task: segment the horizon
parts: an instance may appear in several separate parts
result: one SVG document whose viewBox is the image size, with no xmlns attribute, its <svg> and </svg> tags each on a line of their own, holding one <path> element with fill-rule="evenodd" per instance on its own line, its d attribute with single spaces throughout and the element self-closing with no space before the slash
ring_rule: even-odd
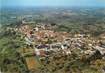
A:
<svg viewBox="0 0 105 73">
<path fill-rule="evenodd" d="M 0 0 L 1 6 L 2 7 L 105 7 L 105 0 L 78 0 L 78 3 L 77 0 Z"/>
</svg>

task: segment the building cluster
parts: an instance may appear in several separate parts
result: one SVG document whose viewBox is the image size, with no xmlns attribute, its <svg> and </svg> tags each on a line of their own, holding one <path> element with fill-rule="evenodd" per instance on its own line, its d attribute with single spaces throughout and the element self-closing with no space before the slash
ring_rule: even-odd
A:
<svg viewBox="0 0 105 73">
<path fill-rule="evenodd" d="M 60 53 L 66 55 L 70 55 L 74 52 L 75 52 L 79 55 L 77 56 L 81 56 L 82 54 L 86 56 L 87 57 L 91 57 L 93 55 L 98 51 L 103 59 L 105 59 L 105 39 L 103 38 L 98 39 L 94 38 L 87 34 L 73 34 L 75 35 L 62 31 L 56 31 L 52 30 L 53 26 L 43 25 L 36 25 L 35 27 L 31 27 L 28 25 L 23 25 L 23 27 L 22 25 L 20 29 L 19 27 L 19 31 L 24 35 L 25 43 L 27 44 L 28 48 L 29 46 L 33 48 L 34 49 L 30 49 L 31 51 L 31 53 L 27 53 L 30 51 L 26 51 L 26 53 L 31 54 L 34 56 L 36 56 L 40 59 L 44 57 L 49 57 L 53 55 L 51 54 L 55 54 Z"/>
</svg>

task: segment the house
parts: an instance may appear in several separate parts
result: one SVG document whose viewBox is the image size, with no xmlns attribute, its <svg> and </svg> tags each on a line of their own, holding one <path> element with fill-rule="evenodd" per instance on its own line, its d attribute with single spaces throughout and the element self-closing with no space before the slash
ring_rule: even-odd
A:
<svg viewBox="0 0 105 73">
<path fill-rule="evenodd" d="M 39 56 L 46 56 L 46 52 L 50 50 L 48 49 L 51 48 L 47 45 L 39 45 L 34 48 L 35 50 L 36 55 Z"/>
<path fill-rule="evenodd" d="M 27 45 L 31 45 L 32 44 L 32 40 L 31 40 L 27 37 L 25 37 L 26 43 Z"/>
<path fill-rule="evenodd" d="M 105 53 L 105 48 L 98 46 L 96 46 L 93 48 L 99 51 L 100 51 L 101 55 L 104 55 Z"/>
<path fill-rule="evenodd" d="M 105 40 L 105 33 L 104 33 L 99 36 L 99 37 L 104 40 Z"/>
<path fill-rule="evenodd" d="M 102 70 L 102 73 L 105 73 L 105 65 Z"/>
<path fill-rule="evenodd" d="M 76 37 L 83 38 L 85 34 L 75 34 L 74 37 Z"/>
<path fill-rule="evenodd" d="M 84 51 L 84 54 L 92 56 L 90 55 L 93 55 L 95 52 L 95 50 L 91 51 L 93 50 L 88 50 Z"/>
<path fill-rule="evenodd" d="M 46 55 L 46 51 L 42 49 L 38 49 L 36 48 L 35 50 L 35 54 L 40 57 L 45 57 Z"/>
<path fill-rule="evenodd" d="M 35 31 L 39 31 L 39 29 L 40 28 L 36 27 L 32 29 Z"/>
<path fill-rule="evenodd" d="M 66 55 L 70 55 L 71 53 L 72 52 L 68 49 L 65 49 L 64 52 Z"/>
</svg>

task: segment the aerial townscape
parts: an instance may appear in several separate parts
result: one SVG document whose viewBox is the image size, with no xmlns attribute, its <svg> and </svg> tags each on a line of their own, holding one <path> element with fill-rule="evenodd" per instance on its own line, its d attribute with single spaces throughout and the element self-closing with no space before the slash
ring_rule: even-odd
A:
<svg viewBox="0 0 105 73">
<path fill-rule="evenodd" d="M 94 68 L 94 65 L 101 64 L 98 66 L 102 69 L 99 72 L 103 71 L 102 67 L 103 68 L 105 67 L 101 66 L 105 64 L 105 45 L 102 43 L 105 43 L 105 36 L 100 36 L 99 39 L 97 39 L 88 34 L 73 34 L 63 31 L 54 31 L 53 27 L 54 28 L 57 28 L 56 24 L 52 23 L 53 24 L 37 23 L 39 24 L 34 27 L 30 27 L 30 26 L 25 24 L 23 25 L 17 30 L 15 31 L 19 31 L 21 32 L 23 37 L 21 38 L 24 38 L 27 46 L 20 50 L 19 52 L 23 57 L 24 55 L 27 66 L 28 70 L 32 71 L 36 70 L 35 64 L 36 65 L 35 59 L 43 65 L 45 69 L 44 68 L 45 73 L 47 72 L 47 71 L 51 73 L 55 72 L 60 73 L 62 71 L 64 73 L 77 72 L 81 73 L 82 66 L 81 68 L 81 66 L 86 64 L 90 64 L 90 66 Z M 72 70 L 73 65 L 75 67 L 77 67 L 76 71 L 75 68 Z M 61 70 L 64 69 L 64 72 Z M 33 62 L 32 63 L 32 64 L 29 63 Z M 91 73 L 96 73 L 94 72 L 93 72 Z M 58 69 L 57 71 L 55 70 Z M 96 67 L 95 69 L 97 69 Z M 60 68 L 60 72 L 59 70 Z"/>
<path fill-rule="evenodd" d="M 2 71 L 5 73 L 61 73 L 62 70 L 62 73 L 104 73 L 105 71 L 105 35 L 104 33 L 97 37 L 95 37 L 88 33 L 87 34 L 79 33 L 73 33 L 65 31 L 60 31 L 56 30 L 59 26 L 55 23 L 50 23 L 40 22 L 32 24 L 29 22 L 24 21 L 26 20 L 22 20 L 18 22 L 19 26 L 10 25 L 6 25 L 1 28 L 6 30 L 1 30 L 1 45 L 5 46 L 1 49 L 1 56 L 2 59 L 0 63 L 1 67 L 1 71 Z M 8 49 L 6 49 L 6 47 L 8 44 Z M 3 55 L 2 54 L 4 52 L 5 52 Z M 3 57 L 4 55 L 5 57 L 5 58 Z"/>
<path fill-rule="evenodd" d="M 94 7 L 89 6 L 83 7 L 84 6 L 79 6 L 69 7 L 63 6 L 59 7 L 59 5 L 57 6 L 50 6 L 46 7 L 42 6 L 38 7 L 32 6 L 33 7 L 25 5 L 26 2 L 23 3 L 24 6 L 14 6 L 18 4 L 17 0 L 1 0 L 5 2 L 3 2 L 4 6 L 1 7 L 0 12 L 0 73 L 105 73 L 105 7 L 99 6 L 92 6 Z M 79 0 L 80 2 L 83 1 L 84 4 L 84 0 Z M 58 1 L 64 1 L 62 0 L 55 0 Z M 26 4 L 29 4 L 31 0 Z M 43 3 L 44 0 L 42 0 L 42 5 Z M 18 1 L 27 1 L 25 0 Z M 50 0 L 46 0 L 46 2 L 48 1 Z M 53 0 L 51 0 L 53 4 Z M 13 7 L 12 5 L 11 3 L 13 3 Z M 47 5 L 50 5 L 50 1 L 49 4 Z"/>
</svg>

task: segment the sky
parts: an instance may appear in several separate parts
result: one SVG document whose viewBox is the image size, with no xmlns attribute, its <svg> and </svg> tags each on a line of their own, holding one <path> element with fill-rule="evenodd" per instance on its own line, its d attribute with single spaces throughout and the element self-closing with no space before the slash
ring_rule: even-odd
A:
<svg viewBox="0 0 105 73">
<path fill-rule="evenodd" d="M 104 6 L 105 8 L 105 0 L 0 0 L 1 5 L 0 3 L 1 7 L 6 6 L 8 7 L 13 6 Z"/>
</svg>

